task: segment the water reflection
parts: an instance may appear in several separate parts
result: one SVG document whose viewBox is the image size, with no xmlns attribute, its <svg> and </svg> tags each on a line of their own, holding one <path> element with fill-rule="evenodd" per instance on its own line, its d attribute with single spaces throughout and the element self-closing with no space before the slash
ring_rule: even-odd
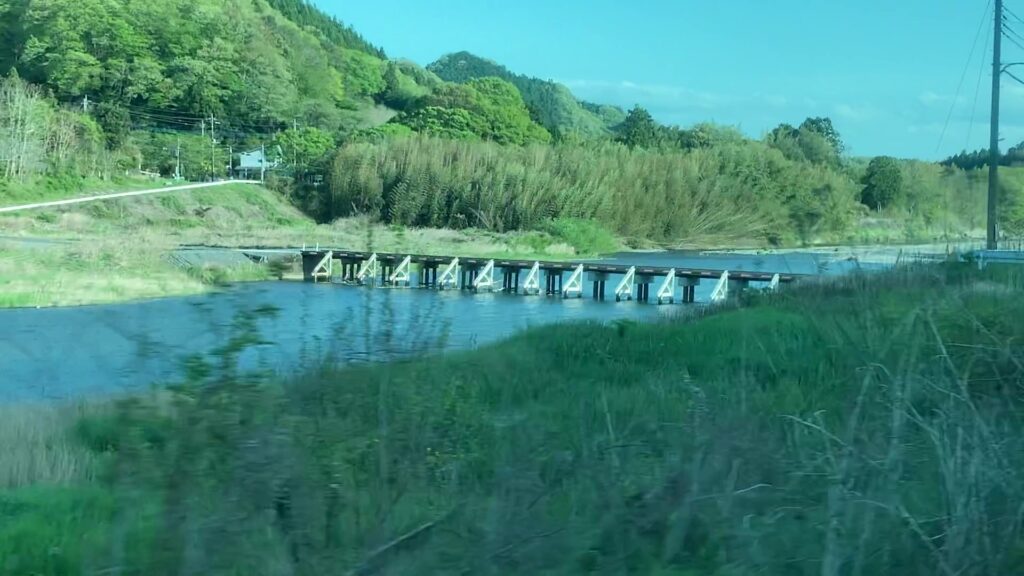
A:
<svg viewBox="0 0 1024 576">
<path fill-rule="evenodd" d="M 675 307 L 495 294 L 475 294 L 407 289 L 368 289 L 283 282 L 246 285 L 221 294 L 115 305 L 57 309 L 0 311 L 0 401 L 73 397 L 140 388 L 176 378 L 185 357 L 219 348 L 232 336 L 235 320 L 240 314 L 266 306 L 277 307 L 276 314 L 255 321 L 265 344 L 250 348 L 239 359 L 243 367 L 287 372 L 311 363 L 380 361 L 451 348 L 467 348 L 487 343 L 529 327 L 570 320 L 599 320 L 659 318 L 681 310 Z"/>
<path fill-rule="evenodd" d="M 141 388 L 172 380 L 179 374 L 184 358 L 209 352 L 227 343 L 241 314 L 268 306 L 276 308 L 276 314 L 256 320 L 256 326 L 267 343 L 248 349 L 239 359 L 243 367 L 285 372 L 320 362 L 344 363 L 388 360 L 426 352 L 469 348 L 490 342 L 530 327 L 575 320 L 656 319 L 680 313 L 685 307 L 589 300 L 589 286 L 585 286 L 583 300 L 411 289 L 373 289 L 280 282 L 247 285 L 219 294 L 105 306 L 57 309 L 0 311 L 0 401 L 74 397 Z M 704 255 L 676 252 L 619 255 L 610 259 L 631 264 L 811 274 L 840 273 L 858 267 L 855 262 L 831 261 L 817 254 L 756 255 Z M 706 281 L 697 287 L 697 301 L 706 301 L 715 285 Z M 618 280 L 609 281 L 609 295 Z"/>
</svg>

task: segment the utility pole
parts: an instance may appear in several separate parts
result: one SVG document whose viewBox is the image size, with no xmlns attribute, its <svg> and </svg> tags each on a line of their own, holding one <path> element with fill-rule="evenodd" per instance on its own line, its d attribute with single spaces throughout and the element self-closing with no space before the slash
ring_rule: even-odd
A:
<svg viewBox="0 0 1024 576">
<path fill-rule="evenodd" d="M 1001 58 L 1001 50 L 1003 31 L 1003 0 L 995 0 L 993 60 L 991 125 L 990 130 L 990 147 L 987 218 L 987 249 L 996 250 L 998 246 L 997 227 L 998 212 L 997 208 L 998 196 L 998 168 L 1000 160 L 999 143 L 999 123 L 1001 78 L 1003 72 Z"/>
<path fill-rule="evenodd" d="M 228 176 L 229 179 L 233 179 L 233 148 L 230 144 L 228 147 L 229 151 L 229 155 Z"/>
<path fill-rule="evenodd" d="M 89 110 L 89 104 L 90 104 L 88 95 L 85 95 L 83 99 L 83 112 L 88 114 Z"/>
<path fill-rule="evenodd" d="M 180 151 L 180 135 L 177 139 L 176 152 L 176 162 L 175 179 L 176 181 L 181 179 L 181 174 Z"/>
<path fill-rule="evenodd" d="M 216 163 L 215 158 L 216 144 L 214 124 L 215 124 L 215 117 L 211 112 L 210 121 L 211 152 L 211 180 L 215 179 L 216 175 Z"/>
<path fill-rule="evenodd" d="M 261 183 L 265 182 L 265 166 L 266 162 L 265 151 L 265 144 L 261 143 L 261 147 L 260 170 L 260 179 Z"/>
</svg>

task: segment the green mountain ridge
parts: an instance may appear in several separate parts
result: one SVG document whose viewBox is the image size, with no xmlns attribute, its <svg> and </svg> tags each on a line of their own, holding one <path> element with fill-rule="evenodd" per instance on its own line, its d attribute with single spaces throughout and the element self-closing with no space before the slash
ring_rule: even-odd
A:
<svg viewBox="0 0 1024 576">
<path fill-rule="evenodd" d="M 387 65 L 383 51 L 371 45 L 356 32 L 302 0 L 9 0 L 0 3 L 1 74 L 14 70 L 22 79 L 45 88 L 59 102 L 93 101 L 97 118 L 107 133 L 126 130 L 130 126 L 160 126 L 191 130 L 203 118 L 218 117 L 226 129 L 233 127 L 250 131 L 274 131 L 298 123 L 335 131 L 363 125 L 362 116 L 384 90 Z"/>
<path fill-rule="evenodd" d="M 445 81 L 461 83 L 486 77 L 496 77 L 508 81 L 518 88 L 536 120 L 555 136 L 576 135 L 585 138 L 607 135 L 626 119 L 626 113 L 618 107 L 585 102 L 578 100 L 568 87 L 549 80 L 545 80 L 514 73 L 496 62 L 463 51 L 446 55 L 426 67 Z"/>
</svg>

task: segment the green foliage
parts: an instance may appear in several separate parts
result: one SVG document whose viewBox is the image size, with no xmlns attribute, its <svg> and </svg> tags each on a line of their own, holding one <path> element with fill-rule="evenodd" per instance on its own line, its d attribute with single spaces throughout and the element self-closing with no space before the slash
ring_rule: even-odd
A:
<svg viewBox="0 0 1024 576">
<path fill-rule="evenodd" d="M 209 138 L 189 133 L 176 134 L 155 132 L 137 131 L 131 134 L 132 142 L 138 147 L 142 161 L 141 165 L 144 170 L 170 176 L 175 174 L 180 159 L 181 178 L 191 181 L 200 181 L 208 177 L 212 172 Z M 226 155 L 222 155 L 222 159 L 226 162 Z"/>
<path fill-rule="evenodd" d="M 429 120 L 425 118 L 421 118 L 414 120 L 409 120 L 409 125 L 394 123 L 386 123 L 373 128 L 365 129 L 354 132 L 348 139 L 348 143 L 367 142 L 378 142 L 387 139 L 407 137 L 414 135 L 414 129 L 409 126 L 417 126 L 416 131 L 429 134 L 436 130 L 443 132 L 439 127 L 441 119 Z M 461 136 L 452 134 L 445 137 L 457 139 Z M 432 131 L 431 123 L 436 126 Z"/>
<path fill-rule="evenodd" d="M 550 142 L 551 135 L 532 120 L 520 94 L 512 84 L 497 78 L 475 79 L 464 85 L 444 85 L 429 95 L 421 98 L 415 111 L 397 117 L 394 121 L 406 125 L 418 132 L 447 138 L 462 139 L 478 137 L 504 144 L 520 145 L 538 142 Z"/>
<path fill-rule="evenodd" d="M 267 0 L 269 5 L 280 12 L 288 19 L 304 28 L 313 28 L 331 44 L 368 53 L 382 59 L 386 57 L 384 51 L 380 48 L 373 46 L 353 29 L 321 11 L 313 3 L 306 0 Z"/>
<path fill-rule="evenodd" d="M 573 247 L 577 254 L 590 255 L 608 254 L 614 252 L 620 248 L 619 244 L 614 234 L 609 231 L 593 220 L 563 217 L 551 221 L 547 226 L 549 233 L 554 237 L 563 241 Z"/>
<path fill-rule="evenodd" d="M 625 120 L 620 127 L 618 140 L 632 148 L 654 148 L 660 143 L 659 128 L 649 113 L 637 104 L 628 114 Z"/>
<path fill-rule="evenodd" d="M 1018 168 L 1009 168 L 1000 170 L 999 191 L 999 222 L 1001 233 L 1010 238 L 1014 238 L 1019 240 L 1024 239 L 1024 169 Z"/>
<path fill-rule="evenodd" d="M 834 126 L 830 118 L 824 117 L 807 118 L 801 125 L 799 130 L 814 133 L 824 138 L 831 148 L 834 156 L 841 156 L 845 150 L 845 145 L 842 140 L 840 135 Z"/>
<path fill-rule="evenodd" d="M 889 206 L 902 199 L 903 189 L 903 175 L 897 161 L 890 157 L 876 157 L 871 160 L 862 180 L 864 187 L 861 197 L 861 202 L 870 208 L 880 210 Z"/>
<path fill-rule="evenodd" d="M 107 543 L 106 539 L 115 513 L 115 500 L 113 495 L 100 487 L 80 488 L 61 488 L 37 486 L 13 491 L 0 491 L 0 573 L 13 575 L 22 574 L 71 575 L 86 573 L 88 564 Z"/>
<path fill-rule="evenodd" d="M 367 99 L 376 97 L 385 91 L 387 87 L 384 76 L 387 65 L 382 61 L 363 52 L 352 50 L 341 50 L 342 63 L 341 70 L 347 90 L 354 94 Z"/>
<path fill-rule="evenodd" d="M 445 80 L 458 83 L 467 83 L 473 80 L 489 77 L 501 78 L 515 85 L 537 122 L 559 138 L 574 137 L 584 140 L 608 136 L 610 130 L 624 120 L 625 114 L 615 106 L 600 106 L 578 101 L 564 85 L 512 73 L 504 67 L 492 61 L 477 57 L 467 52 L 460 52 L 444 56 L 429 66 L 428 70 Z"/>
<path fill-rule="evenodd" d="M 779 150 L 790 160 L 825 165 L 838 165 L 843 148 L 842 141 L 828 118 L 809 118 L 798 129 L 788 124 L 781 124 L 770 132 L 765 140 L 769 145 Z"/>
<path fill-rule="evenodd" d="M 109 113 L 132 114 L 132 119 L 161 126 L 180 127 L 185 118 L 224 117 L 237 126 L 286 126 L 298 117 L 329 131 L 342 126 L 336 107 L 371 100 L 384 90 L 382 53 L 350 30 L 303 0 L 273 0 L 269 3 L 238 0 L 159 0 L 147 3 L 130 0 L 40 0 L 29 3 L 23 17 L 3 36 L 15 45 L 5 45 L 4 53 L 20 54 L 15 65 L 30 81 L 46 86 L 62 101 L 79 101 L 86 95 Z M 103 124 L 115 138 L 124 137 L 123 118 Z"/>
<path fill-rule="evenodd" d="M 843 233 L 856 211 L 857 190 L 851 181 L 825 168 L 790 162 L 779 153 L 759 143 L 686 151 L 643 151 L 612 144 L 588 148 L 569 146 L 500 147 L 492 143 L 409 138 L 403 140 L 345 146 L 336 156 L 327 185 L 305 207 L 324 221 L 356 212 L 402 225 L 461 228 L 478 227 L 493 230 L 543 230 L 552 218 L 594 219 L 605 229 L 625 237 L 677 244 L 742 238 L 783 241 L 797 238 L 797 221 L 816 236 Z M 817 214 L 808 224 L 808 213 Z"/>
<path fill-rule="evenodd" d="M 386 75 L 387 88 L 383 100 L 390 108 L 397 110 L 406 110 L 414 108 L 423 97 L 430 93 L 430 89 L 420 85 L 417 76 L 411 75 L 403 71 L 403 67 L 392 61 L 389 65 L 389 70 L 393 70 L 390 81 Z M 431 80 L 425 80 L 429 84 Z M 423 76 L 429 74 L 424 72 Z M 405 70 L 410 69 L 405 66 Z"/>
<path fill-rule="evenodd" d="M 335 144 L 333 138 L 326 132 L 314 127 L 306 127 L 298 129 L 290 129 L 278 134 L 273 141 L 273 146 L 280 148 L 284 155 L 284 160 L 295 170 L 300 172 L 308 170 L 323 160 L 330 151 L 334 149 Z"/>
<path fill-rule="evenodd" d="M 519 91 L 512 84 L 497 78 L 490 77 L 471 80 L 467 86 L 475 91 L 478 96 L 470 111 L 476 115 L 484 128 L 482 137 L 503 144 L 521 145 L 538 142 L 550 142 L 551 136 L 545 129 L 533 121 Z"/>
<path fill-rule="evenodd" d="M 821 574 L 833 566 L 859 566 L 864 574 L 919 576 L 949 573 L 977 576 L 1018 573 L 1024 541 L 1016 511 L 1023 497 L 1024 439 L 1018 385 L 1024 310 L 1024 280 L 1015 269 L 979 274 L 968 264 L 814 282 L 685 321 L 654 323 L 581 324 L 534 330 L 493 346 L 386 365 L 318 369 L 286 378 L 237 372 L 236 361 L 250 347 L 264 343 L 256 324 L 269 310 L 243 314 L 223 346 L 206 358 L 191 358 L 179 385 L 116 402 L 92 426 L 91 443 L 107 463 L 103 477 L 86 488 L 36 489 L 0 496 L 0 549 L 16 574 L 288 574 Z"/>
<path fill-rule="evenodd" d="M 435 106 L 426 106 L 412 113 L 398 117 L 395 125 L 405 127 L 410 131 L 452 140 L 473 139 L 479 139 L 478 133 L 483 131 L 482 127 L 468 110 L 460 108 L 447 108 Z M 402 134 L 401 129 L 389 129 L 390 133 Z"/>
</svg>

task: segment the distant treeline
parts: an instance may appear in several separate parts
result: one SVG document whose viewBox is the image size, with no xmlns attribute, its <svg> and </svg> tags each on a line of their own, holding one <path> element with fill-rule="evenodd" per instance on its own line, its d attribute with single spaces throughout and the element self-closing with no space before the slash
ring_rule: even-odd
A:
<svg viewBox="0 0 1024 576">
<path fill-rule="evenodd" d="M 328 165 L 326 185 L 300 193 L 302 206 L 323 221 L 359 213 L 406 226 L 475 227 L 498 231 L 541 228 L 554 218 L 591 218 L 624 237 L 674 244 L 723 239 L 763 240 L 774 244 L 847 237 L 870 209 L 861 202 L 873 186 L 894 186 L 895 195 L 886 199 L 885 213 L 925 229 L 965 230 L 979 225 L 983 206 L 978 186 L 966 173 L 923 163 L 898 163 L 886 159 L 872 171 L 866 168 L 794 161 L 767 143 L 743 140 L 684 150 L 630 148 L 622 144 L 504 147 L 492 143 L 413 137 L 349 144 L 338 151 Z M 895 182 L 874 181 L 895 178 Z"/>
</svg>

